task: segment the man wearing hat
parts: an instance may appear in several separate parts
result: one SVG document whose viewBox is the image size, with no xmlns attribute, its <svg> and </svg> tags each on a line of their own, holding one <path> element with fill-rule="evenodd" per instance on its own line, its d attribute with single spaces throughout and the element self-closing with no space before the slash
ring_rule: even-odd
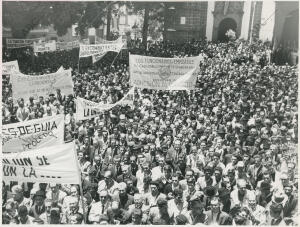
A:
<svg viewBox="0 0 300 227">
<path fill-rule="evenodd" d="M 266 225 L 287 225 L 287 224 L 283 217 L 283 205 L 285 201 L 285 198 L 282 192 L 277 191 L 273 196 L 272 200 L 268 206 L 267 208 L 268 212 L 267 220 L 266 221 Z"/>
<path fill-rule="evenodd" d="M 230 216 L 226 213 L 222 211 L 221 210 L 221 204 L 218 198 L 219 197 L 214 197 L 211 199 L 210 208 L 209 210 L 204 212 L 204 213 L 207 217 L 207 224 L 210 225 L 230 225 L 232 224 L 232 220 Z"/>
<path fill-rule="evenodd" d="M 46 215 L 46 210 L 44 202 L 46 197 L 44 191 L 39 190 L 39 191 L 36 192 L 33 198 L 34 202 L 34 205 L 30 208 L 29 212 L 29 216 L 33 217 L 37 222 L 41 223 L 45 223 L 47 222 Z"/>
</svg>

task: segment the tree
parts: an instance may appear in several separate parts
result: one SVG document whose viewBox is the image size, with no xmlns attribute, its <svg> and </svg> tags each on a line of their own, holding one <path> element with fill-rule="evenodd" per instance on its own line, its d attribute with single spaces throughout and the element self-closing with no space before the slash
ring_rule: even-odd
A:
<svg viewBox="0 0 300 227">
<path fill-rule="evenodd" d="M 81 2 L 29 2 L 15 1 L 11 2 L 6 0 L 3 4 L 3 25 L 12 29 L 12 33 L 13 37 L 20 38 L 25 38 L 29 32 L 39 24 L 44 25 L 49 25 L 53 24 L 55 30 L 57 31 L 58 35 L 64 35 L 67 31 L 73 24 L 77 22 L 84 9 L 85 3 Z"/>
<path fill-rule="evenodd" d="M 164 14 L 163 16 L 164 8 L 164 3 L 158 2 L 133 2 L 133 8 L 135 12 L 138 12 L 143 11 L 144 13 L 144 17 L 142 33 L 142 41 L 145 51 L 147 47 L 147 42 L 149 26 L 149 22 L 155 20 L 159 20 L 159 21 L 163 20 Z"/>
</svg>

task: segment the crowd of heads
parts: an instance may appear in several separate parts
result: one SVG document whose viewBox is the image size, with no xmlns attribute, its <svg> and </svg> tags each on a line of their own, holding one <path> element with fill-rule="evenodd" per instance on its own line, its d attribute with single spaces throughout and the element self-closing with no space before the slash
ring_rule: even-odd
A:
<svg viewBox="0 0 300 227">
<path fill-rule="evenodd" d="M 298 93 L 297 80 L 298 75 L 297 68 L 288 64 L 278 65 L 273 63 L 269 45 L 261 42 L 249 43 L 245 41 L 222 43 L 212 43 L 204 40 L 185 43 L 181 45 L 169 42 L 159 42 L 149 43 L 145 52 L 139 42 L 132 42 L 128 47 L 129 53 L 160 57 L 184 57 L 200 55 L 202 59 L 195 90 L 191 91 L 161 91 L 135 88 L 135 97 L 133 106 L 116 106 L 109 110 L 100 113 L 90 120 L 76 121 L 74 113 L 76 109 L 75 102 L 77 96 L 99 103 L 116 103 L 130 90 L 128 58 L 117 59 L 113 64 L 101 61 L 78 72 L 78 49 L 67 52 L 45 53 L 34 57 L 36 62 L 44 62 L 33 66 L 30 53 L 22 49 L 8 54 L 4 52 L 4 60 L 19 60 L 21 71 L 37 75 L 56 71 L 62 64 L 66 68 L 72 67 L 72 77 L 74 84 L 74 95 L 64 94 L 59 90 L 47 97 L 31 98 L 27 100 L 19 99 L 16 104 L 12 97 L 12 87 L 8 76 L 3 76 L 2 123 L 7 124 L 45 117 L 65 113 L 65 142 L 74 141 L 81 171 L 82 189 L 77 185 L 67 185 L 12 182 L 3 182 L 3 223 L 76 224 L 82 223 L 93 224 L 179 224 L 260 225 L 297 224 L 298 213 L 297 204 L 298 183 L 297 168 L 298 115 L 297 100 Z M 40 65 L 43 69 L 35 71 Z"/>
</svg>

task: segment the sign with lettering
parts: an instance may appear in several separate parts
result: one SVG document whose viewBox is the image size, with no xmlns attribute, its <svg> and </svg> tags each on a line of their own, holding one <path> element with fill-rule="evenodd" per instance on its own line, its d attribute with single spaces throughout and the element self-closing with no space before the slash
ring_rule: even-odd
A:
<svg viewBox="0 0 300 227">
<path fill-rule="evenodd" d="M 6 39 L 6 47 L 9 49 L 17 48 L 21 48 L 31 46 L 35 43 L 34 42 L 44 41 L 45 39 L 43 36 L 42 38 L 30 39 Z"/>
<path fill-rule="evenodd" d="M 47 96 L 52 93 L 56 94 L 56 89 L 60 89 L 63 94 L 66 95 L 73 94 L 73 83 L 71 75 L 71 70 L 70 70 L 59 71 L 55 73 L 40 75 L 36 76 L 20 74 L 16 74 L 11 78 L 12 88 L 12 96 L 15 101 L 22 97 L 26 102 L 32 95 L 36 100 L 40 96 Z"/>
<path fill-rule="evenodd" d="M 179 58 L 165 58 L 151 57 L 135 55 L 129 55 L 130 77 L 130 81 L 131 85 L 139 88 L 143 88 L 159 90 L 194 90 L 196 85 L 197 75 L 199 71 L 199 66 L 201 58 L 199 56 L 195 57 Z"/>
<path fill-rule="evenodd" d="M 18 61 L 16 60 L 14 61 L 13 61 L 2 63 L 2 74 L 12 74 L 17 72 L 18 74 L 19 72 L 19 68 Z"/>
<path fill-rule="evenodd" d="M 5 181 L 35 182 L 44 183 L 78 184 L 81 183 L 79 179 L 80 174 L 79 167 L 74 148 L 74 143 L 69 143 L 60 145 L 33 150 L 26 152 L 6 154 L 3 154 L 2 161 L 2 166 L 3 170 L 2 175 L 2 179 Z"/>
<path fill-rule="evenodd" d="M 84 45 L 80 45 L 80 48 L 79 57 L 87 57 L 95 55 L 101 55 L 106 53 L 107 52 L 111 51 L 116 52 L 120 52 L 124 44 L 122 43 L 112 43 L 108 44 L 98 44 Z"/>
<path fill-rule="evenodd" d="M 80 120 L 84 120 L 93 118 L 102 111 L 108 110 L 112 108 L 113 105 L 111 104 L 101 104 L 91 101 L 78 97 L 77 96 L 76 103 L 76 111 L 75 118 L 77 121 Z"/>
<path fill-rule="evenodd" d="M 17 123 L 4 125 L 2 127 L 2 149 L 3 153 L 9 153 L 29 151 L 35 149 L 61 144 L 64 142 L 64 115 L 56 115 L 38 119 L 36 119 Z"/>
<path fill-rule="evenodd" d="M 79 41 L 77 40 L 69 42 L 57 42 L 56 45 L 57 50 L 69 50 L 75 48 L 79 48 Z"/>
<path fill-rule="evenodd" d="M 98 103 L 91 101 L 78 97 L 77 96 L 76 103 L 76 111 L 75 118 L 77 121 L 80 120 L 84 120 L 94 118 L 98 114 L 101 112 L 109 110 L 114 107 L 118 105 L 128 105 L 132 107 L 133 106 L 134 96 L 134 87 L 129 90 L 129 91 L 122 99 L 117 102 L 113 104 L 104 104 Z"/>
</svg>

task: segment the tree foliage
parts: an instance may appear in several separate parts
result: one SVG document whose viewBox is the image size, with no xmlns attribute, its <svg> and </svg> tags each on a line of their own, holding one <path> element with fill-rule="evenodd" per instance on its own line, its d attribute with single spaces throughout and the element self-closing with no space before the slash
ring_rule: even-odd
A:
<svg viewBox="0 0 300 227">
<path fill-rule="evenodd" d="M 40 24 L 43 25 L 48 25 L 53 24 L 55 30 L 57 31 L 58 35 L 64 35 L 71 26 L 78 21 L 82 12 L 84 8 L 84 2 L 49 2 L 45 1 L 41 2 L 4 1 L 3 4 L 3 25 L 12 29 L 12 33 L 13 37 L 20 38 L 25 38 L 30 31 L 31 30 Z"/>
</svg>

